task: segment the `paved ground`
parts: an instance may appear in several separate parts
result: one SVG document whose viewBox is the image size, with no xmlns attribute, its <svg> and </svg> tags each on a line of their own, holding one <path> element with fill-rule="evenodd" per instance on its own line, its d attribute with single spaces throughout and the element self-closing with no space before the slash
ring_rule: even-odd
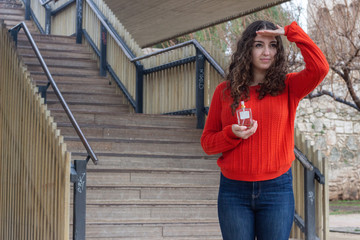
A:
<svg viewBox="0 0 360 240">
<path fill-rule="evenodd" d="M 345 214 L 343 215 L 330 215 L 329 218 L 329 222 L 330 230 L 329 239 L 332 240 L 360 240 L 360 214 Z"/>
</svg>

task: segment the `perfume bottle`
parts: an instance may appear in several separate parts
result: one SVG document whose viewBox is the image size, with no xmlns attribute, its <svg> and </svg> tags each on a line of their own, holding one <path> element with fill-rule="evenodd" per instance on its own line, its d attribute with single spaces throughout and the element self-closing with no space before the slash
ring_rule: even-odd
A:
<svg viewBox="0 0 360 240">
<path fill-rule="evenodd" d="M 245 126 L 248 128 L 250 128 L 252 126 L 253 122 L 251 109 L 245 107 L 244 101 L 241 101 L 241 108 L 236 111 L 238 122 L 239 125 L 241 126 Z"/>
</svg>

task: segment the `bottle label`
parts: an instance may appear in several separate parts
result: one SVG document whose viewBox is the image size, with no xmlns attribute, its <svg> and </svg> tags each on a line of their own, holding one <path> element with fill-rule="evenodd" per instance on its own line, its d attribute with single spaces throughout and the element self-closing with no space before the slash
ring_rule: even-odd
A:
<svg viewBox="0 0 360 240">
<path fill-rule="evenodd" d="M 240 114 L 240 119 L 246 119 L 250 118 L 250 116 L 249 111 L 241 111 Z"/>
</svg>

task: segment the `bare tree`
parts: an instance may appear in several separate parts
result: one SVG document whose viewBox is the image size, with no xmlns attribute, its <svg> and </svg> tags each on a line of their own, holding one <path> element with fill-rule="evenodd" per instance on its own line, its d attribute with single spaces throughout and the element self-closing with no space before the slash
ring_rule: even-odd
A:
<svg viewBox="0 0 360 240">
<path fill-rule="evenodd" d="M 309 95 L 310 98 L 324 95 L 328 95 L 334 98 L 334 100 L 348 105 L 360 111 L 360 95 L 359 91 L 360 79 L 360 6 L 360 0 L 313 0 L 309 7 L 310 21 L 309 31 L 313 38 L 324 53 L 329 63 L 331 71 L 327 80 L 315 91 Z M 344 83 L 346 91 L 342 93 L 336 90 L 335 86 L 340 84 L 340 81 Z M 326 85 L 331 87 L 325 87 Z"/>
</svg>

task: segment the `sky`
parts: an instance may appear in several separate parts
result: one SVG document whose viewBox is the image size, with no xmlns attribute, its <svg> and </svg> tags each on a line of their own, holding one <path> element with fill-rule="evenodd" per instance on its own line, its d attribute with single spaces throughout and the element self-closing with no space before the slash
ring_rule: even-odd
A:
<svg viewBox="0 0 360 240">
<path fill-rule="evenodd" d="M 297 5 L 295 6 L 299 6 L 303 9 L 298 23 L 304 30 L 306 33 L 307 29 L 307 5 L 308 1 L 306 0 L 291 0 L 291 3 Z M 290 3 L 284 3 L 283 6 L 285 7 Z"/>
</svg>

